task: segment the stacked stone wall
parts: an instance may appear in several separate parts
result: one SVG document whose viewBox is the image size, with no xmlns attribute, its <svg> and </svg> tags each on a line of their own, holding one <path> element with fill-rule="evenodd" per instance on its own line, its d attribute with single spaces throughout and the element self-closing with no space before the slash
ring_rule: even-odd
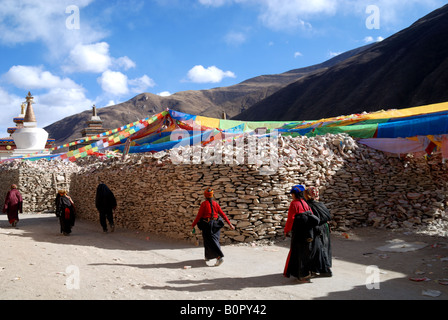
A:
<svg viewBox="0 0 448 320">
<path fill-rule="evenodd" d="M 314 138 L 300 137 L 279 137 L 278 147 L 267 150 L 275 155 L 276 166 L 266 171 L 262 161 L 251 164 L 238 162 L 216 164 L 209 161 L 219 148 L 224 156 L 231 148 L 234 155 L 238 154 L 237 145 L 200 148 L 202 157 L 207 154 L 207 163 L 195 161 L 193 148 L 186 147 L 174 154 L 165 153 L 130 155 L 124 162 L 120 157 L 108 159 L 85 158 L 73 163 L 40 161 L 36 163 L 23 162 L 1 166 L 0 175 L 4 184 L 1 191 L 5 195 L 5 184 L 17 183 L 25 199 L 25 211 L 34 212 L 48 211 L 52 209 L 58 181 L 65 183 L 76 205 L 79 218 L 98 221 L 98 213 L 95 207 L 95 192 L 99 182 L 105 182 L 114 193 L 118 202 L 115 219 L 118 226 L 160 234 L 177 239 L 192 239 L 191 225 L 204 198 L 203 193 L 206 187 L 214 187 L 216 199 L 237 229 L 233 231 L 226 227 L 222 231 L 222 242 L 245 242 L 282 237 L 290 200 L 289 191 L 293 185 L 300 184 L 318 186 L 322 200 L 330 209 L 334 217 L 331 225 L 333 230 L 347 231 L 351 228 L 372 225 L 379 228 L 405 228 L 414 229 L 431 226 L 437 234 L 445 234 L 447 223 L 447 170 L 439 154 L 428 160 L 423 157 L 387 155 L 362 145 L 345 135 L 327 135 Z M 184 157 L 182 162 L 171 160 L 180 155 Z"/>
<path fill-rule="evenodd" d="M 76 164 L 65 162 L 52 162 L 40 160 L 36 162 L 15 160 L 11 162 L 5 162 L 0 165 L 0 203 L 3 204 L 7 193 L 10 189 L 11 184 L 16 184 L 23 198 L 23 213 L 50 212 L 54 211 L 54 200 L 58 189 L 69 189 L 71 178 L 73 173 L 79 170 Z"/>
</svg>

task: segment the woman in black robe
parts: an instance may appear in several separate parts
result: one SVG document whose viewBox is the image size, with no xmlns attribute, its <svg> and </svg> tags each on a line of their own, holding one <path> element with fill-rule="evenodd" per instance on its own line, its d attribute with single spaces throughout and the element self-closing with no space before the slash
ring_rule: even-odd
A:
<svg viewBox="0 0 448 320">
<path fill-rule="evenodd" d="M 317 188 L 313 187 L 308 187 L 305 192 L 305 197 L 308 204 L 316 216 L 319 217 L 320 222 L 314 229 L 314 236 L 311 249 L 312 271 L 323 277 L 332 277 L 332 255 L 330 235 L 330 229 L 328 223 L 331 219 L 331 213 L 324 203 L 318 201 L 319 197 L 319 192 Z"/>
<path fill-rule="evenodd" d="M 74 203 L 72 199 L 68 196 L 65 190 L 59 190 L 55 200 L 56 210 L 56 215 L 59 219 L 60 223 L 60 231 L 63 235 L 67 236 L 71 234 L 72 228 L 75 224 L 75 212 Z"/>
<path fill-rule="evenodd" d="M 285 234 L 291 233 L 291 242 L 290 249 L 284 269 L 283 275 L 288 278 L 292 276 L 296 277 L 300 282 L 308 282 L 312 272 L 311 258 L 313 235 L 313 228 L 319 223 L 319 219 L 313 214 L 310 208 L 305 201 L 303 193 L 305 189 L 303 185 L 297 185 L 292 188 L 290 192 L 292 197 L 292 201 L 288 211 L 288 218 L 284 230 Z"/>
<path fill-rule="evenodd" d="M 113 193 L 104 183 L 100 183 L 97 188 L 95 203 L 96 207 L 99 212 L 100 218 L 100 223 L 103 229 L 103 232 L 108 233 L 107 222 L 108 221 L 112 232 L 114 231 L 114 227 L 113 210 L 115 210 L 117 206 L 117 202 L 115 197 Z"/>
</svg>

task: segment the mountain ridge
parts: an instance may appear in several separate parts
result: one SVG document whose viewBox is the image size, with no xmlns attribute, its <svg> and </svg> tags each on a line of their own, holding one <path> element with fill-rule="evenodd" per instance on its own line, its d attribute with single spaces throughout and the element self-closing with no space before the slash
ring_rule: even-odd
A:
<svg viewBox="0 0 448 320">
<path fill-rule="evenodd" d="M 280 74 L 262 75 L 251 78 L 234 85 L 226 87 L 219 87 L 206 90 L 192 90 L 179 92 L 166 97 L 148 93 L 142 93 L 127 101 L 116 105 L 97 109 L 98 116 L 102 118 L 105 129 L 113 129 L 160 112 L 168 108 L 186 113 L 218 118 L 222 118 L 224 112 L 230 118 L 237 115 L 254 104 L 266 98 L 285 86 L 305 76 L 320 72 L 340 62 L 369 48 L 371 44 L 350 50 L 322 63 L 302 68 L 294 69 Z M 91 109 L 65 118 L 44 128 L 58 144 L 64 144 L 81 138 L 81 130 L 86 126 L 85 122 L 91 118 Z"/>
<path fill-rule="evenodd" d="M 311 74 L 296 81 L 283 88 L 234 117 L 234 119 L 252 121 L 269 119 L 274 120 L 317 120 L 323 118 L 365 112 L 371 112 L 383 109 L 399 109 L 448 101 L 448 91 L 446 87 L 448 80 L 448 4 L 422 18 L 407 28 L 363 51 L 317 74 Z"/>
</svg>

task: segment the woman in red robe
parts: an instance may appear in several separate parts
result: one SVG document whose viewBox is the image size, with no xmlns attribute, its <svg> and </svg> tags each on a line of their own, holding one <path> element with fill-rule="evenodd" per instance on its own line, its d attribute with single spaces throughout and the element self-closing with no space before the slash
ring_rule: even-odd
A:
<svg viewBox="0 0 448 320">
<path fill-rule="evenodd" d="M 313 215 L 311 209 L 304 199 L 303 191 L 305 191 L 305 187 L 301 185 L 297 185 L 292 188 L 290 192 L 293 198 L 288 211 L 288 216 L 284 231 L 287 236 L 291 231 L 291 243 L 289 252 L 284 270 L 283 275 L 288 278 L 291 276 L 297 277 L 300 282 L 308 282 L 311 275 L 312 263 L 310 255 L 312 246 L 311 242 L 313 241 L 313 228 L 319 223 L 319 219 Z"/>
<path fill-rule="evenodd" d="M 3 213 L 7 213 L 9 223 L 15 228 L 19 220 L 19 215 L 18 217 L 19 211 L 23 214 L 23 200 L 21 195 L 17 188 L 17 185 L 13 184 L 11 186 L 11 190 L 7 193 L 3 209 Z"/>
<path fill-rule="evenodd" d="M 210 187 L 204 193 L 206 200 L 202 202 L 196 218 L 192 224 L 193 229 L 197 224 L 200 230 L 201 228 L 204 244 L 205 256 L 206 261 L 217 258 L 215 265 L 216 267 L 223 263 L 223 259 L 224 255 L 221 250 L 220 243 L 220 229 L 224 224 L 220 217 L 221 216 L 228 224 L 233 231 L 235 228 L 229 220 L 225 213 L 222 210 L 218 203 L 212 200 L 214 192 Z"/>
</svg>

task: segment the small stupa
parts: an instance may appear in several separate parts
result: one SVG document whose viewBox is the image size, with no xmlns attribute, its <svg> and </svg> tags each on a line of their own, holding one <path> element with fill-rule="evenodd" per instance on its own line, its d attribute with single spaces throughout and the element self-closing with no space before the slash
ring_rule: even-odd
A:
<svg viewBox="0 0 448 320">
<path fill-rule="evenodd" d="M 48 154 L 48 152 L 42 152 L 45 150 L 48 140 L 48 132 L 41 128 L 37 128 L 37 122 L 33 107 L 34 99 L 30 92 L 29 92 L 26 98 L 26 111 L 24 116 L 23 121 L 14 131 L 11 135 L 14 141 L 16 148 L 13 152 L 12 157 L 16 156 L 29 154 L 38 152 L 42 154 Z"/>
<path fill-rule="evenodd" d="M 25 118 L 26 105 L 27 104 L 23 103 L 21 105 L 21 112 L 18 116 L 13 119 L 13 122 L 17 125 L 14 127 L 9 127 L 7 130 L 7 131 L 10 135 L 14 133 L 17 129 L 23 127 L 23 123 Z"/>
<path fill-rule="evenodd" d="M 97 115 L 97 109 L 94 104 L 92 107 L 92 115 L 90 120 L 86 121 L 86 127 L 82 129 L 81 134 L 83 138 L 92 138 L 88 141 L 84 141 L 80 142 L 75 145 L 69 147 L 70 151 L 78 149 L 84 147 L 93 143 L 102 138 L 96 137 L 96 136 L 109 130 L 104 128 L 103 127 L 103 122 L 101 118 Z"/>
</svg>

